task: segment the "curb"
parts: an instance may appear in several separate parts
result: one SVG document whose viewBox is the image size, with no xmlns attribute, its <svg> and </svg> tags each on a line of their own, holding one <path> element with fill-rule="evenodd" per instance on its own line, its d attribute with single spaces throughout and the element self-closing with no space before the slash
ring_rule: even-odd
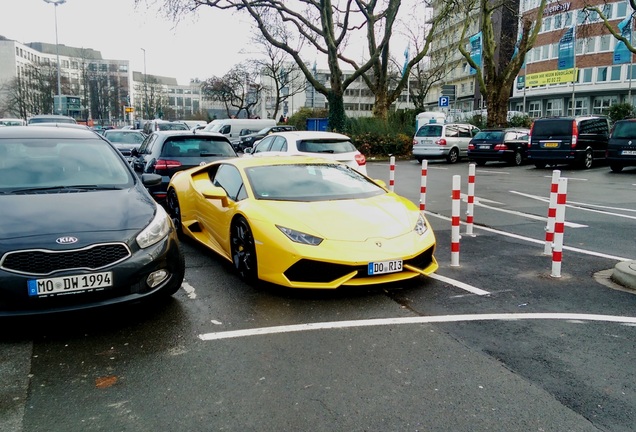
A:
<svg viewBox="0 0 636 432">
<path fill-rule="evenodd" d="M 623 261 L 616 264 L 613 272 L 610 278 L 615 282 L 627 288 L 636 290 L 636 261 Z"/>
</svg>

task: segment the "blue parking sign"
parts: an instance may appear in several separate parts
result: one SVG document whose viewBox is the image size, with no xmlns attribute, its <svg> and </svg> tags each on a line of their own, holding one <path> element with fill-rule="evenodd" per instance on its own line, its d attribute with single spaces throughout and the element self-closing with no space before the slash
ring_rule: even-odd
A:
<svg viewBox="0 0 636 432">
<path fill-rule="evenodd" d="M 438 105 L 440 107 L 449 107 L 449 97 L 447 96 L 441 96 L 440 98 L 439 96 Z"/>
</svg>

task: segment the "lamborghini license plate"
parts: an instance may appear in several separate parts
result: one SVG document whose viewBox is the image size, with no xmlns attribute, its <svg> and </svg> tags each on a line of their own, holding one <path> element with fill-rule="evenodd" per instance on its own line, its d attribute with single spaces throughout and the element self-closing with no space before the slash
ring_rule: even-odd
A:
<svg viewBox="0 0 636 432">
<path fill-rule="evenodd" d="M 379 262 L 372 262 L 368 264 L 368 275 L 374 275 L 392 273 L 398 272 L 402 271 L 403 267 L 403 262 L 400 258 L 400 260 L 394 260 Z"/>
</svg>

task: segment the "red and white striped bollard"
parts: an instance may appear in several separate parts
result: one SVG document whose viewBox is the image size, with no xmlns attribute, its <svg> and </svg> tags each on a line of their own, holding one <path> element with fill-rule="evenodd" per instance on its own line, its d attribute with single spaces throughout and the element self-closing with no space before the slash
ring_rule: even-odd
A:
<svg viewBox="0 0 636 432">
<path fill-rule="evenodd" d="M 426 198 L 427 176 L 427 160 L 423 158 L 422 162 L 421 175 L 420 198 L 420 203 L 419 207 L 421 212 L 425 211 L 426 203 Z"/>
<path fill-rule="evenodd" d="M 549 201 L 547 224 L 545 229 L 546 233 L 545 237 L 544 254 L 547 255 L 552 255 L 552 248 L 554 240 L 554 229 L 556 210 L 558 187 L 558 182 L 560 178 L 560 170 L 554 170 L 552 175 L 551 186 Z"/>
<path fill-rule="evenodd" d="M 567 188 L 567 178 L 559 178 L 558 183 L 557 203 L 554 230 L 554 245 L 552 253 L 552 268 L 551 277 L 561 277 L 562 252 L 563 246 L 566 202 Z"/>
<path fill-rule="evenodd" d="M 475 164 L 470 162 L 469 167 L 468 185 L 467 196 L 467 200 L 466 223 L 467 223 L 466 234 L 469 235 L 474 236 L 473 229 L 474 204 L 475 192 Z"/>
<path fill-rule="evenodd" d="M 451 266 L 459 266 L 460 233 L 460 193 L 461 177 L 458 175 L 454 175 L 452 179 L 452 206 L 451 208 L 452 212 L 451 219 L 452 223 L 451 232 Z"/>
<path fill-rule="evenodd" d="M 391 156 L 390 159 L 390 168 L 389 185 L 389 189 L 392 193 L 394 191 L 395 177 L 395 156 Z"/>
</svg>

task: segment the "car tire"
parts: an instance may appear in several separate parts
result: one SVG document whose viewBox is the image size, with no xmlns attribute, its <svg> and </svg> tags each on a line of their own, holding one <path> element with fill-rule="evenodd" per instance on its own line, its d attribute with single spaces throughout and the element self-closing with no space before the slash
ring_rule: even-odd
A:
<svg viewBox="0 0 636 432">
<path fill-rule="evenodd" d="M 486 165 L 486 161 L 482 160 L 479 160 L 475 161 L 476 165 L 479 166 L 484 166 Z"/>
<path fill-rule="evenodd" d="M 244 217 L 238 217 L 233 222 L 231 226 L 230 240 L 231 248 L 231 256 L 234 267 L 240 276 L 245 282 L 252 283 L 257 281 L 258 277 L 257 260 L 255 244 L 254 238 L 248 222 Z"/>
<path fill-rule="evenodd" d="M 511 161 L 511 165 L 516 166 L 521 166 L 523 162 L 523 157 L 521 153 L 522 152 L 516 151 L 515 152 Z"/>
<path fill-rule="evenodd" d="M 178 247 L 178 256 L 174 259 L 170 260 L 174 263 L 176 271 L 172 272 L 171 278 L 169 283 L 161 292 L 162 296 L 169 297 L 177 293 L 181 287 L 184 279 L 185 273 L 185 259 L 184 254 L 181 248 L 182 247 Z"/>
<path fill-rule="evenodd" d="M 175 189 L 169 189 L 166 199 L 166 205 L 168 212 L 169 216 L 172 221 L 176 231 L 179 236 L 183 235 L 182 224 L 181 213 L 177 195 Z"/>
<path fill-rule="evenodd" d="M 610 164 L 610 167 L 611 171 L 617 173 L 622 171 L 623 167 L 622 165 L 614 164 Z"/>
<path fill-rule="evenodd" d="M 590 169 L 593 165 L 593 155 L 592 150 L 588 149 L 585 153 L 583 160 L 580 163 L 579 168 L 582 169 Z"/>
<path fill-rule="evenodd" d="M 458 149 L 454 147 L 450 149 L 449 153 L 446 158 L 447 162 L 451 164 L 455 163 L 459 161 L 459 153 Z"/>
<path fill-rule="evenodd" d="M 544 169 L 546 167 L 546 163 L 544 162 L 535 162 L 534 164 L 537 169 Z"/>
<path fill-rule="evenodd" d="M 417 162 L 421 164 L 423 160 L 423 158 L 416 157 L 415 160 L 416 158 Z"/>
</svg>

